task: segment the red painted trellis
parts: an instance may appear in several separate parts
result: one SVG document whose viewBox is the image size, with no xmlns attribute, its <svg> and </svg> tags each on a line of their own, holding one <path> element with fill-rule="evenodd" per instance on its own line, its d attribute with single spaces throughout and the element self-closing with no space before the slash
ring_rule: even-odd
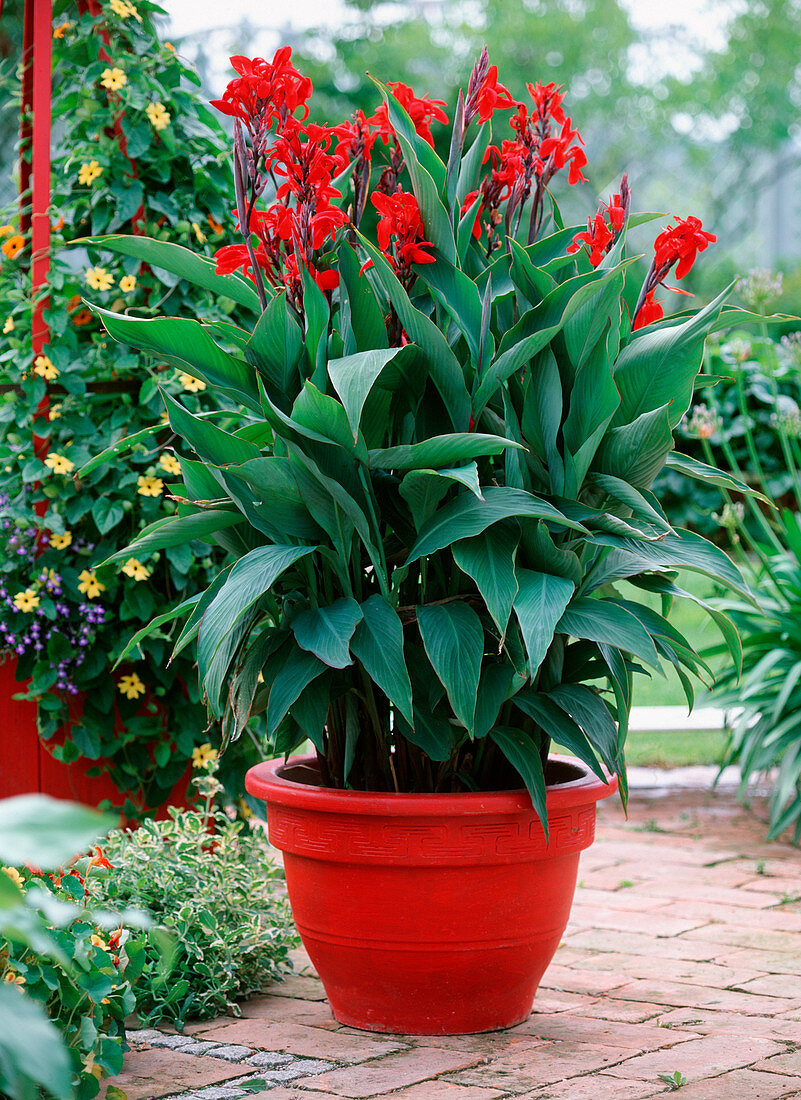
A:
<svg viewBox="0 0 801 1100">
<path fill-rule="evenodd" d="M 25 0 L 22 63 L 20 197 L 20 231 L 31 244 L 32 357 L 43 353 L 50 339 L 46 319 L 50 240 L 51 156 L 52 0 Z M 69 766 L 55 759 L 38 738 L 35 703 L 13 699 L 24 687 L 15 678 L 16 661 L 12 659 L 0 664 L 0 797 L 35 791 L 95 804 L 107 798 L 119 803 L 120 794 L 107 773 L 92 777 L 85 775 L 86 769 L 103 761 L 80 761 Z M 78 12 L 99 16 L 101 9 L 98 0 L 78 0 Z M 171 801 L 184 801 L 187 775 L 174 788 Z M 123 153 L 127 155 L 120 116 L 115 118 L 114 129 Z M 44 458 L 47 448 L 47 439 L 33 437 L 37 456 Z M 100 32 L 105 46 L 110 47 L 109 33 L 103 27 Z M 47 416 L 48 401 L 45 397 L 39 411 L 42 418 Z M 143 212 L 141 208 L 133 218 L 134 231 Z M 109 54 L 101 47 L 100 57 L 109 61 Z M 132 174 L 136 174 L 136 164 L 128 157 Z"/>
</svg>

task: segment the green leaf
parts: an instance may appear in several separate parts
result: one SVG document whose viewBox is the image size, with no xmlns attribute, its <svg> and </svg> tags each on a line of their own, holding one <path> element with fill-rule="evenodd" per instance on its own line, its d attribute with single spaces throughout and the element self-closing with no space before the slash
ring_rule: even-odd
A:
<svg viewBox="0 0 801 1100">
<path fill-rule="evenodd" d="M 289 649 L 283 665 L 273 681 L 269 694 L 267 708 L 267 728 L 268 736 L 272 736 L 306 686 L 326 670 L 327 666 L 313 654 L 299 647 L 293 642 Z"/>
<path fill-rule="evenodd" d="M 218 466 L 241 463 L 253 458 L 260 457 L 261 452 L 258 446 L 242 438 L 224 431 L 209 421 L 198 417 L 191 413 L 165 391 L 161 390 L 169 416 L 171 428 L 187 442 L 205 462 Z"/>
<path fill-rule="evenodd" d="M 72 1059 L 60 1031 L 48 1017 L 43 1005 L 6 983 L 0 986 L 0 1077 L 12 1096 L 21 1100 L 32 1100 L 44 1090 L 57 1100 L 71 1100 L 74 1096 Z"/>
<path fill-rule="evenodd" d="M 72 241 L 72 245 L 91 245 L 133 257 L 186 279 L 194 284 L 259 312 L 261 308 L 255 286 L 247 279 L 237 274 L 219 275 L 215 274 L 215 261 L 172 242 L 158 241 L 148 237 L 138 236 L 106 235 Z"/>
<path fill-rule="evenodd" d="M 115 443 L 106 448 L 80 467 L 77 472 L 79 476 L 84 477 L 106 463 L 116 462 L 120 457 L 141 443 L 149 443 L 158 432 L 162 429 L 160 425 L 142 429 L 128 436 L 122 437 Z"/>
<path fill-rule="evenodd" d="M 517 573 L 519 591 L 515 599 L 514 608 L 523 636 L 529 661 L 529 680 L 534 678 L 552 641 L 558 623 L 574 592 L 574 584 L 564 577 L 518 568 Z"/>
<path fill-rule="evenodd" d="M 387 344 L 387 334 L 383 314 L 368 280 L 359 274 L 360 265 L 356 252 L 343 236 L 339 248 L 339 260 L 343 313 L 348 323 L 343 325 L 352 346 L 346 341 L 346 354 L 384 348 Z"/>
<path fill-rule="evenodd" d="M 429 522 L 425 524 L 409 554 L 407 562 L 411 562 L 462 539 L 478 535 L 493 524 L 510 517 L 528 517 L 547 520 L 575 530 L 583 530 L 581 525 L 567 518 L 546 501 L 522 490 L 506 487 L 492 487 L 484 489 L 484 501 L 480 501 L 472 494 L 462 494 L 437 511 Z"/>
<path fill-rule="evenodd" d="M 418 528 L 425 523 L 451 487 L 447 482 L 456 482 L 466 486 L 480 499 L 484 499 L 478 480 L 477 464 L 473 462 L 466 466 L 448 469 L 434 470 L 411 470 L 403 477 L 399 490 L 400 494 L 409 504 L 415 526 Z"/>
<path fill-rule="evenodd" d="M 82 853 L 118 823 L 114 814 L 102 814 L 76 803 L 55 799 L 46 795 L 28 794 L 0 800 L 0 861 L 13 867 L 29 863 L 47 871 L 66 864 L 74 857 Z"/>
<path fill-rule="evenodd" d="M 350 651 L 360 662 L 370 677 L 397 708 L 410 725 L 414 726 L 411 683 L 404 656 L 402 623 L 397 611 L 382 595 L 374 594 L 360 605 L 363 617 L 357 626 L 350 644 Z"/>
<path fill-rule="evenodd" d="M 426 356 L 431 377 L 442 398 L 454 428 L 458 431 L 466 431 L 469 425 L 471 410 L 470 396 L 465 383 L 463 369 L 443 334 L 430 318 L 418 310 L 412 305 L 408 295 L 384 256 L 369 240 L 357 231 L 360 245 L 373 262 L 372 275 L 389 298 L 410 341 L 420 347 Z"/>
<path fill-rule="evenodd" d="M 335 668 L 344 668 L 353 663 L 348 645 L 357 626 L 362 621 L 363 614 L 359 605 L 353 598 L 340 598 L 330 605 L 311 609 L 300 613 L 292 621 L 291 627 L 299 645 L 314 654 L 328 665 Z"/>
<path fill-rule="evenodd" d="M 657 652 L 650 634 L 633 615 L 617 604 L 607 600 L 580 596 L 574 599 L 562 616 L 556 628 L 557 632 L 567 634 L 579 639 L 587 639 L 612 645 L 633 654 L 656 669 L 661 671 Z"/>
<path fill-rule="evenodd" d="M 673 451 L 667 455 L 666 466 L 684 475 L 703 482 L 723 488 L 728 491 L 756 497 L 774 507 L 773 502 L 755 489 L 728 472 L 720 470 L 687 455 Z"/>
<path fill-rule="evenodd" d="M 253 491 L 252 495 L 258 500 L 260 513 L 271 520 L 276 542 L 286 537 L 307 540 L 317 540 L 321 530 L 311 517 L 293 475 L 290 460 L 284 457 L 267 456 L 250 460 L 238 466 L 235 472 L 229 470 L 228 477 L 233 476 L 235 485 L 239 480 L 245 482 Z"/>
<path fill-rule="evenodd" d="M 113 666 L 115 668 L 135 649 L 144 638 L 149 636 L 161 626 L 172 621 L 194 608 L 200 602 L 201 594 L 195 594 L 171 609 L 157 616 L 135 633 L 127 642 Z"/>
<path fill-rule="evenodd" d="M 435 436 L 417 443 L 369 451 L 369 465 L 375 469 L 421 469 L 451 467 L 456 463 L 488 455 L 498 455 L 508 448 L 522 449 L 519 443 L 499 436 L 479 433 L 456 433 L 448 435 Z"/>
<path fill-rule="evenodd" d="M 529 691 L 523 691 L 514 696 L 514 704 L 537 723 L 547 736 L 566 748 L 584 762 L 605 782 L 606 776 L 586 736 L 577 723 L 561 708 L 545 694 Z"/>
<path fill-rule="evenodd" d="M 489 736 L 496 743 L 503 754 L 520 775 L 530 795 L 533 807 L 544 829 L 546 840 L 548 839 L 548 824 L 545 781 L 540 755 L 537 747 L 529 735 L 518 730 L 506 727 L 491 729 Z"/>
<path fill-rule="evenodd" d="M 484 634 L 480 619 L 467 603 L 458 600 L 442 604 L 417 607 L 417 620 L 424 646 L 432 666 L 445 689 L 455 714 L 471 735 L 473 731 L 477 696 L 484 646 Z"/>
<path fill-rule="evenodd" d="M 352 430 L 354 442 L 357 438 L 362 411 L 366 400 L 373 386 L 389 363 L 400 354 L 405 354 L 405 348 L 391 348 L 390 349 L 361 351 L 342 358 L 329 360 L 327 369 L 332 385 L 340 397 Z"/>
<path fill-rule="evenodd" d="M 217 533 L 227 528 L 242 523 L 243 517 L 238 512 L 208 509 L 198 513 L 181 517 L 171 516 L 155 522 L 144 529 L 138 537 L 126 547 L 107 558 L 102 565 L 134 556 L 138 557 L 154 551 L 184 544 L 196 539 L 200 541 L 212 543 Z"/>
<path fill-rule="evenodd" d="M 475 735 L 477 739 L 486 736 L 495 725 L 502 705 L 514 692 L 515 681 L 521 681 L 513 669 L 508 663 L 499 664 L 488 664 L 483 667 L 477 698 L 475 722 Z"/>
<path fill-rule="evenodd" d="M 419 278 L 424 282 L 440 305 L 451 315 L 466 339 L 474 367 L 478 370 L 480 359 L 482 321 L 482 301 L 474 281 L 451 263 L 439 257 L 435 263 L 414 266 Z M 494 353 L 494 341 L 490 333 L 490 339 L 493 344 L 491 351 Z"/>
<path fill-rule="evenodd" d="M 350 453 L 360 461 L 366 462 L 368 457 L 364 440 L 357 433 L 352 433 L 345 410 L 341 404 L 333 398 L 323 393 L 311 381 L 306 381 L 293 406 L 291 419 L 293 424 L 308 430 L 327 443 L 334 443 Z"/>
<path fill-rule="evenodd" d="M 472 538 L 457 542 L 452 545 L 453 557 L 459 568 L 473 578 L 490 614 L 498 628 L 502 638 L 505 634 L 512 607 L 518 592 L 518 582 L 515 572 L 515 557 L 519 540 L 519 532 L 508 526 L 495 526 Z"/>
<path fill-rule="evenodd" d="M 546 694 L 574 719 L 583 730 L 593 747 L 610 770 L 614 771 L 618 769 L 617 728 L 613 718 L 604 701 L 594 689 L 584 684 L 559 684 Z"/>
<path fill-rule="evenodd" d="M 632 511 L 634 516 L 645 520 L 666 532 L 673 530 L 661 513 L 654 508 L 646 498 L 629 482 L 608 474 L 594 473 L 591 479 L 591 483 L 601 489 L 613 499 Z"/>
<path fill-rule="evenodd" d="M 306 686 L 290 709 L 290 713 L 317 750 L 323 753 L 324 749 L 323 733 L 327 720 L 331 694 L 329 680 L 325 677 L 313 681 Z"/>
<path fill-rule="evenodd" d="M 298 560 L 312 552 L 316 547 L 284 545 L 272 545 L 255 548 L 237 561 L 233 567 L 225 583 L 206 610 L 201 621 L 198 639 L 198 664 L 201 681 L 221 643 L 231 633 L 247 611 L 268 591 L 283 572 Z"/>
<path fill-rule="evenodd" d="M 371 76 L 370 78 L 379 90 L 387 107 L 389 120 L 397 136 L 403 143 L 404 152 L 407 157 L 407 166 L 411 169 L 410 161 L 420 164 L 429 174 L 440 191 L 444 189 L 446 178 L 446 166 L 425 139 L 417 134 L 414 123 L 404 108 L 389 88 Z M 408 155 L 407 150 L 411 150 L 412 156 Z"/>
<path fill-rule="evenodd" d="M 573 460 L 574 492 L 578 492 L 606 430 L 619 405 L 620 398 L 614 382 L 606 341 L 600 341 L 577 371 L 571 391 L 569 411 L 564 423 L 563 432 L 565 445 Z"/>
<path fill-rule="evenodd" d="M 701 368 L 704 342 L 707 334 L 714 324 L 731 287 L 704 308 L 683 323 L 667 329 L 651 330 L 649 326 L 642 329 L 621 352 L 615 364 L 614 380 L 621 396 L 620 408 L 614 419 L 615 424 L 631 423 L 644 413 L 669 405 L 669 422 L 671 429 L 679 423 L 691 403 L 695 379 Z"/>
<path fill-rule="evenodd" d="M 328 301 L 325 294 L 311 276 L 305 263 L 302 268 L 303 292 L 303 305 L 306 322 L 305 344 L 312 371 L 312 379 L 319 388 L 324 388 L 324 373 L 328 327 L 330 312 Z"/>
<path fill-rule="evenodd" d="M 111 500 L 107 497 L 99 497 L 92 505 L 91 514 L 100 534 L 104 535 L 120 523 L 125 514 L 122 504 L 118 501 Z"/>
<path fill-rule="evenodd" d="M 299 390 L 301 381 L 298 365 L 303 349 L 303 338 L 299 324 L 287 303 L 285 292 L 281 291 L 271 299 L 255 327 L 244 351 L 247 361 L 257 368 L 268 386 L 268 391 L 275 400 L 284 394 L 291 400 Z"/>
<path fill-rule="evenodd" d="M 114 339 L 145 351 L 183 370 L 211 386 L 217 391 L 256 411 L 261 409 L 254 373 L 248 364 L 224 351 L 199 322 L 191 319 L 163 317 L 155 318 L 138 318 L 91 306 L 100 317 L 107 331 Z"/>
<path fill-rule="evenodd" d="M 614 427 L 604 438 L 595 456 L 595 468 L 602 473 L 610 474 L 640 489 L 648 489 L 664 466 L 668 455 L 674 446 L 668 404 L 639 415 L 633 422 Z"/>
</svg>

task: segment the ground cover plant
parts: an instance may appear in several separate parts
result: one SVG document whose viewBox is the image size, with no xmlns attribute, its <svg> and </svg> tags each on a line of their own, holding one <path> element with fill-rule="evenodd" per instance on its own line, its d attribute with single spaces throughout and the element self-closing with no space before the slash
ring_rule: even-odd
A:
<svg viewBox="0 0 801 1100">
<path fill-rule="evenodd" d="M 241 238 L 217 251 L 214 278 L 221 294 L 245 286 L 262 312 L 254 328 L 212 329 L 191 318 L 145 320 L 96 308 L 110 336 L 181 366 L 239 404 L 238 426 L 223 428 L 164 394 L 170 423 L 181 440 L 182 500 L 177 515 L 150 527 L 122 555 L 146 556 L 191 535 L 225 544 L 232 558 L 191 610 L 183 636 L 197 635 L 199 678 L 207 704 L 229 744 L 262 711 L 275 752 L 286 753 L 311 739 L 324 784 L 358 789 L 440 791 L 498 788 L 525 781 L 537 811 L 544 817 L 546 757 L 553 737 L 602 775 L 604 766 L 625 781 L 624 749 L 633 678 L 670 662 L 692 700 L 692 674 L 704 674 L 704 662 L 666 617 L 672 600 L 689 596 L 675 583 L 678 566 L 707 575 L 746 594 L 742 577 L 723 552 L 696 534 L 671 527 L 649 486 L 667 463 L 693 477 L 747 489 L 735 478 L 673 452 L 673 431 L 692 401 L 707 333 L 752 315 L 724 307 L 725 292 L 702 310 L 662 317 L 661 288 L 671 271 L 679 281 L 715 238 L 692 216 L 662 223 L 644 286 L 627 287 L 629 230 L 655 216 L 633 216 L 626 177 L 586 226 L 563 227 L 552 187 L 582 185 L 588 161 L 563 88 L 534 83 L 518 102 L 482 53 L 455 108 L 447 164 L 432 148 L 431 128 L 444 122 L 443 104 L 400 83 L 375 85 L 382 101 L 373 114 L 328 127 L 304 122 L 312 87 L 282 48 L 273 60 L 233 58 L 237 75 L 215 106 L 235 118 L 234 174 Z M 729 618 L 707 605 L 738 667 L 739 643 Z M 619 593 L 621 580 L 661 598 L 661 613 Z M 97 244 L 152 256 L 153 242 L 104 240 Z M 187 259 L 177 251 L 159 262 L 189 277 Z"/>
<path fill-rule="evenodd" d="M 167 664 L 167 640 L 153 633 L 113 672 L 122 641 L 164 607 L 174 607 L 206 587 L 220 566 L 211 550 L 195 555 L 189 543 L 169 546 L 145 564 L 132 555 L 99 579 L 91 564 L 127 543 L 141 528 L 175 511 L 169 487 L 180 470 L 169 425 L 160 421 L 160 387 L 178 395 L 195 414 L 222 408 L 199 380 L 134 351 L 120 356 L 80 297 L 89 292 L 112 313 L 135 309 L 138 316 L 193 310 L 218 323 L 244 307 L 133 258 L 65 248 L 70 241 L 90 233 L 124 231 L 210 251 L 232 221 L 225 193 L 231 184 L 225 134 L 196 91 L 197 78 L 153 28 L 154 5 L 111 2 L 96 10 L 61 0 L 54 17 L 52 253 L 46 293 L 50 342 L 41 355 L 32 351 L 31 248 L 14 207 L 0 225 L 0 297 L 5 304 L 0 327 L 0 652 L 16 660 L 18 679 L 38 705 L 39 731 L 57 757 L 67 762 L 103 760 L 118 788 L 129 795 L 124 811 L 130 817 L 162 802 L 186 771 L 194 747 L 209 739 L 189 649 Z M 140 429 L 139 443 L 120 461 L 112 449 L 116 440 Z M 2 86 L 18 98 L 19 81 L 6 62 Z M 75 473 L 99 448 L 112 448 L 79 477 Z M 227 775 L 236 794 L 243 766 Z"/>
</svg>

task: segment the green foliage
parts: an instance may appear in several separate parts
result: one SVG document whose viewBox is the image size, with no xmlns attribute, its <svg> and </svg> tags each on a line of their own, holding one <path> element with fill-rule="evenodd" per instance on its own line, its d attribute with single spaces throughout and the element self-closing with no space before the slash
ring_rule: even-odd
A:
<svg viewBox="0 0 801 1100">
<path fill-rule="evenodd" d="M 460 208 L 448 184 L 448 167 L 420 136 L 396 99 L 386 101 L 406 171 L 400 180 L 416 197 L 434 262 L 404 267 L 363 232 L 345 233 L 325 256 L 346 289 L 323 292 L 308 278 L 288 296 L 304 340 L 291 389 L 282 388 L 285 370 L 257 369 L 261 409 L 244 408 L 239 432 L 222 432 L 169 398 L 169 414 L 185 453 L 218 487 L 217 516 L 242 515 L 229 546 L 238 562 L 223 584 L 232 586 L 232 614 L 202 619 L 200 680 L 207 704 L 233 739 L 251 714 L 264 712 L 275 752 L 288 752 L 312 738 L 326 784 L 376 790 L 498 789 L 525 781 L 540 814 L 545 804 L 545 766 L 552 737 L 569 746 L 593 769 L 616 771 L 625 785 L 624 747 L 633 676 L 666 660 L 677 668 L 692 699 L 691 677 L 705 668 L 689 642 L 660 613 L 621 598 L 616 583 L 625 579 L 664 595 L 662 611 L 687 594 L 672 583 L 679 565 L 746 592 L 741 575 L 721 551 L 696 534 L 671 527 L 650 487 L 673 448 L 672 428 L 687 409 L 701 364 L 704 334 L 717 324 L 722 298 L 703 311 L 631 333 L 625 295 L 631 270 L 623 231 L 600 267 L 592 269 L 584 252 L 564 253 L 578 226 L 564 231 L 556 204 L 540 209 L 546 227 L 529 244 L 529 226 L 538 224 L 537 193 L 521 207 L 519 225 L 495 255 L 481 238 L 456 241 Z M 263 584 L 250 581 L 249 559 L 270 550 L 288 564 Z M 278 347 L 288 319 L 268 307 L 259 323 L 259 345 Z M 185 514 L 208 515 L 209 495 L 184 478 Z M 142 347 L 141 322 L 119 316 L 114 335 Z M 450 147 L 451 178 L 458 172 L 464 146 L 457 119 Z M 724 615 L 718 621 L 735 662 L 740 658 L 736 635 Z M 275 520 L 267 494 L 281 499 L 292 527 Z M 355 284 L 353 247 L 367 270 Z M 379 657 L 381 630 L 386 630 L 387 653 Z M 283 555 L 291 545 L 299 555 L 291 564 Z"/>
<path fill-rule="evenodd" d="M 16 258 L 1 256 L 0 293 L 6 310 L 0 318 L 0 648 L 17 657 L 17 676 L 37 703 L 40 733 L 56 757 L 69 763 L 80 757 L 109 769 L 129 818 L 163 802 L 184 773 L 194 747 L 207 738 L 205 713 L 197 691 L 190 648 L 168 666 L 171 627 L 142 636 L 113 675 L 127 638 L 159 612 L 196 600 L 216 575 L 223 553 L 198 530 L 95 573 L 93 568 L 153 524 L 181 513 L 181 505 L 168 497 L 181 471 L 159 393 L 183 394 L 187 410 L 205 416 L 215 412 L 220 428 L 237 428 L 241 395 L 235 378 L 226 390 L 223 373 L 231 357 L 193 323 L 195 375 L 189 377 L 182 355 L 162 356 L 158 333 L 165 329 L 180 345 L 184 335 L 178 320 L 144 321 L 152 335 L 146 355 L 123 350 L 111 342 L 81 300 L 88 292 L 107 309 L 110 330 L 117 316 L 193 313 L 236 333 L 229 320 L 238 310 L 249 316 L 257 299 L 251 285 L 239 276 L 216 276 L 213 261 L 196 251 L 231 227 L 229 162 L 223 130 L 197 94 L 197 76 L 158 38 L 151 18 L 161 10 L 149 3 L 104 8 L 97 18 L 68 0 L 55 6 L 53 91 L 54 147 L 52 203 L 53 239 L 45 314 L 50 334 L 45 359 L 34 362 L 31 333 L 30 240 Z M 118 232 L 148 234 L 146 255 L 130 248 L 114 254 L 84 238 Z M 242 765 L 230 757 L 226 766 L 233 793 L 241 791 Z M 116 91 L 104 85 L 111 69 L 126 79 Z M 205 378 L 220 386 L 219 401 L 206 392 Z M 104 455 L 77 473 L 101 449 Z"/>
<path fill-rule="evenodd" d="M 96 882 L 105 872 L 106 860 L 99 848 L 67 869 L 53 870 L 104 834 L 110 819 L 77 805 L 38 796 L 25 796 L 0 802 L 0 874 L 0 1093 L 14 1100 L 34 1100 L 44 1092 L 61 1100 L 89 1100 L 99 1092 L 101 1077 L 120 1073 L 125 1045 L 124 1020 L 136 1007 L 130 981 L 140 972 L 144 953 L 125 925 L 143 926 L 143 916 L 128 912 L 123 916 L 88 906 Z"/>
<path fill-rule="evenodd" d="M 168 1020 L 181 1030 L 187 1018 L 210 1018 L 225 1013 L 239 1014 L 238 1000 L 278 979 L 289 966 L 288 952 L 298 942 L 282 886 L 282 873 L 271 860 L 262 826 L 233 821 L 223 810 L 209 808 L 211 800 L 222 789 L 211 773 L 197 780 L 206 808 L 180 812 L 171 807 L 168 821 L 147 821 L 134 831 L 116 830 L 109 835 L 104 849 L 115 870 L 101 884 L 103 901 L 114 908 L 134 906 L 150 913 L 155 926 L 136 935 L 136 945 L 143 961 L 134 983 L 138 1017 L 145 1026 Z M 164 949 L 165 933 L 170 947 Z"/>
</svg>

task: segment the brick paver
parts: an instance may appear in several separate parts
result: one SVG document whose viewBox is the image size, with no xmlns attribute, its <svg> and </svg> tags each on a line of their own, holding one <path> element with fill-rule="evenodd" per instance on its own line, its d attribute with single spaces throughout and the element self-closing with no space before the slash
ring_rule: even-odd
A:
<svg viewBox="0 0 801 1100">
<path fill-rule="evenodd" d="M 755 799 L 750 813 L 738 806 L 730 792 L 677 791 L 660 798 L 633 793 L 627 822 L 618 804 L 600 804 L 597 843 L 583 854 L 574 911 L 562 945 L 544 979 L 531 1017 L 517 1028 L 486 1035 L 426 1037 L 372 1035 L 340 1026 L 330 1015 L 320 983 L 303 952 L 296 952 L 294 976 L 242 1005 L 242 1017 L 191 1023 L 183 1036 L 149 1031 L 134 1033 L 122 1076 L 112 1080 L 132 1100 L 240 1100 L 255 1077 L 273 1100 L 595 1100 L 631 1100 L 673 1093 L 660 1074 L 679 1071 L 687 1080 L 675 1094 L 683 1100 L 788 1100 L 801 1097 L 801 854 L 787 843 L 765 843 L 764 807 Z"/>
</svg>

